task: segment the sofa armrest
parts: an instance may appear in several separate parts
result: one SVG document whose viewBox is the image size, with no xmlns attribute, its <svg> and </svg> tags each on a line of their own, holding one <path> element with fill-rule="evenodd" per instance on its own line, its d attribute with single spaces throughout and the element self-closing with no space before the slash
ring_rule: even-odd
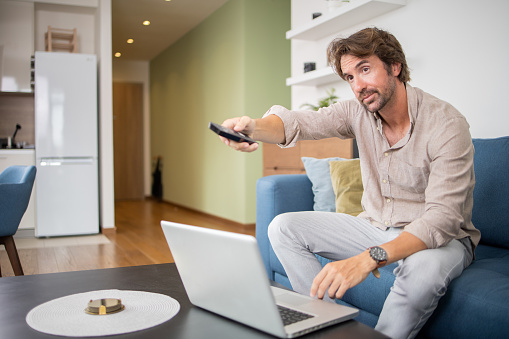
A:
<svg viewBox="0 0 509 339">
<path fill-rule="evenodd" d="M 256 190 L 257 194 L 256 201 L 257 205 L 256 218 L 256 236 L 263 260 L 270 280 L 274 280 L 274 273 L 276 266 L 281 265 L 277 259 L 273 251 L 268 238 L 267 230 L 270 223 L 277 215 L 288 212 L 305 211 L 313 210 L 314 198 L 312 190 L 312 185 L 306 174 L 295 174 L 291 175 L 274 175 L 260 178 L 257 182 L 257 186 Z"/>
</svg>

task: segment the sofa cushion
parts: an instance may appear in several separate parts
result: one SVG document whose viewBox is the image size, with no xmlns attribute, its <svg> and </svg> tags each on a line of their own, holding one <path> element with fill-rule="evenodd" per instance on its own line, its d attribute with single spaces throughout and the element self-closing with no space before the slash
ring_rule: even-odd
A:
<svg viewBox="0 0 509 339">
<path fill-rule="evenodd" d="M 355 216 L 361 213 L 363 209 L 361 203 L 363 192 L 363 187 L 359 159 L 352 159 L 354 160 L 334 161 L 329 161 L 332 185 L 335 195 L 336 212 L 349 214 Z"/>
<path fill-rule="evenodd" d="M 473 194 L 474 202 L 472 216 L 472 221 L 475 227 L 481 231 L 481 243 L 505 248 L 509 248 L 509 180 L 506 176 L 509 168 L 509 137 L 502 137 L 493 139 L 473 139 L 475 151 L 474 160 L 474 167 L 476 182 Z"/>
<path fill-rule="evenodd" d="M 422 331 L 427 337 L 472 338 L 506 338 L 509 331 L 509 276 L 509 250 L 496 248 L 483 245 L 479 245 L 477 251 L 481 255 L 464 271 L 460 277 L 452 281 L 445 296 L 440 301 L 436 310 Z M 450 324 L 461 324 L 455 327 Z"/>
<path fill-rule="evenodd" d="M 483 245 L 479 245 L 477 259 L 464 271 L 462 275 L 451 283 L 446 294 L 440 301 L 436 310 L 421 332 L 420 337 L 438 338 L 451 337 L 478 338 L 504 338 L 509 331 L 509 280 L 509 250 Z M 377 318 L 381 311 L 386 298 L 394 282 L 395 277 L 393 272 L 397 264 L 393 264 L 380 268 L 381 278 L 377 280 L 372 274 L 360 284 L 348 290 L 341 301 L 365 311 L 370 316 L 358 320 L 372 327 L 376 325 Z M 332 261 L 317 255 L 318 259 L 323 266 Z M 457 326 L 451 326 L 451 324 L 462 324 Z M 472 320 L 465 322 L 466 318 Z"/>
<path fill-rule="evenodd" d="M 308 177 L 312 184 L 312 188 L 314 196 L 314 203 L 313 210 L 318 211 L 332 212 L 336 211 L 335 198 L 330 175 L 329 161 L 338 161 L 343 159 L 338 157 L 319 159 L 308 157 L 302 157 L 301 159 L 304 165 Z"/>
</svg>

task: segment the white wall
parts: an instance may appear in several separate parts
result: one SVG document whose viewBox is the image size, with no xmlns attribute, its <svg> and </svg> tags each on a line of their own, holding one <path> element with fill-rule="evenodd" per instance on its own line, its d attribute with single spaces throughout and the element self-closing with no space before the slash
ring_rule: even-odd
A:
<svg viewBox="0 0 509 339">
<path fill-rule="evenodd" d="M 143 140 L 144 164 L 144 192 L 145 196 L 151 196 L 151 181 L 150 136 L 150 100 L 149 61 L 129 61 L 118 59 L 113 60 L 113 82 L 122 82 L 141 83 L 143 86 L 143 117 L 144 131 Z"/>
<path fill-rule="evenodd" d="M 100 114 L 99 121 L 99 141 L 100 169 L 100 220 L 102 229 L 115 229 L 114 183 L 113 135 L 113 113 L 112 90 L 112 23 L 111 0 L 100 0 L 98 4 L 97 17 L 95 29 L 96 42 L 99 65 L 99 83 L 100 95 L 99 110 Z"/>
<path fill-rule="evenodd" d="M 317 68 L 326 67 L 325 51 L 330 41 L 336 36 L 347 36 L 365 27 L 374 26 L 387 30 L 396 36 L 402 45 L 410 67 L 412 80 L 410 84 L 451 103 L 465 115 L 470 124 L 472 137 L 488 138 L 509 135 L 509 112 L 501 99 L 507 96 L 509 73 L 509 21 L 507 17 L 509 10 L 509 0 L 476 1 L 472 0 L 407 0 L 406 6 L 350 28 L 316 42 L 292 41 L 292 75 L 302 74 L 304 61 L 317 61 Z M 307 102 L 316 103 L 317 99 L 323 97 L 327 89 L 334 87 L 342 99 L 353 97 L 349 86 L 338 77 L 338 82 L 324 85 L 317 88 L 304 86 L 293 86 L 292 91 L 292 105 L 294 109 Z M 325 1 L 292 0 L 292 29 L 310 20 L 312 12 L 325 12 Z"/>
</svg>

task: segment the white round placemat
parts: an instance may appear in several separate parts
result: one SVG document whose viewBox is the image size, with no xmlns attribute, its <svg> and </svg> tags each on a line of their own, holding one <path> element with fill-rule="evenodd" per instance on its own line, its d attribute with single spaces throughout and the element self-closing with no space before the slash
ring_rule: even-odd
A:
<svg viewBox="0 0 509 339">
<path fill-rule="evenodd" d="M 180 304 L 174 299 L 168 296 L 151 292 L 116 290 L 101 290 L 72 295 L 52 300 L 36 307 L 27 314 L 26 321 L 31 328 L 40 332 L 56 335 L 76 337 L 80 336 L 87 337 L 104 336 L 128 333 L 142 330 L 153 327 L 167 321 L 176 315 L 180 309 Z M 90 300 L 102 299 L 109 298 L 121 299 L 126 309 L 118 313 L 103 315 L 89 315 L 85 311 Z"/>
</svg>

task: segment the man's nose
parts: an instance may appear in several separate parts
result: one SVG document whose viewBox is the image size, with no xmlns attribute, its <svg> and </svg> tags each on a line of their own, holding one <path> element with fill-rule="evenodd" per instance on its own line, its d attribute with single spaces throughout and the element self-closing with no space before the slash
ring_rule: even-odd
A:
<svg viewBox="0 0 509 339">
<path fill-rule="evenodd" d="M 352 88 L 354 92 L 359 94 L 365 89 L 366 85 L 364 81 L 361 79 L 357 78 L 353 80 Z"/>
</svg>

